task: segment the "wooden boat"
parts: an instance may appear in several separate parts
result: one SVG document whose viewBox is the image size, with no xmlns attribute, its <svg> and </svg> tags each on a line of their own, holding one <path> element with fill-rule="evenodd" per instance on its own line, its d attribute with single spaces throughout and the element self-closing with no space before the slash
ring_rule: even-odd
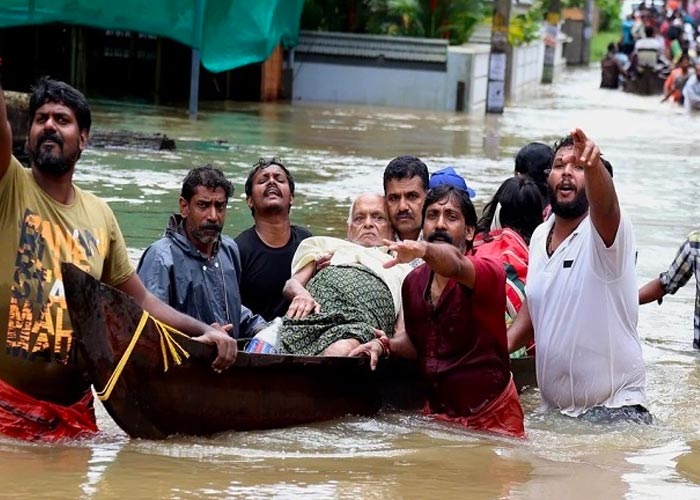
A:
<svg viewBox="0 0 700 500">
<path fill-rule="evenodd" d="M 371 415 L 382 409 L 415 409 L 423 405 L 425 389 L 414 363 L 398 359 L 383 360 L 376 371 L 370 371 L 368 358 L 312 357 L 239 352 L 235 364 L 222 374 L 215 374 L 210 366 L 215 354 L 215 348 L 178 335 L 166 336 L 152 319 L 146 319 L 132 351 L 124 357 L 145 313 L 131 298 L 119 291 L 101 283 L 71 264 L 62 264 L 62 272 L 67 302 L 75 332 L 75 341 L 96 390 L 101 390 L 113 382 L 113 390 L 103 404 L 116 423 L 132 437 L 161 439 L 173 434 L 208 435 L 223 431 L 276 428 L 334 419 L 350 414 Z M 535 385 L 533 359 L 515 360 L 513 368 L 517 386 Z M 173 340 L 190 355 L 181 359 L 181 364 L 174 364 L 169 346 Z M 123 358 L 127 361 L 116 380 L 112 377 Z"/>
<path fill-rule="evenodd" d="M 644 67 L 641 71 L 640 75 L 634 78 L 630 77 L 623 82 L 623 91 L 641 95 L 658 95 L 663 93 L 664 78 L 659 72 L 652 68 Z"/>
</svg>

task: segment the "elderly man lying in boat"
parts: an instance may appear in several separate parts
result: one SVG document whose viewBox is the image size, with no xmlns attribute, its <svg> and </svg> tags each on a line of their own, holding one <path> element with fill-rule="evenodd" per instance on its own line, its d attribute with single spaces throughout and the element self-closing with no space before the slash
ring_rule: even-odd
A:
<svg viewBox="0 0 700 500">
<path fill-rule="evenodd" d="M 346 356 L 354 348 L 375 338 L 376 329 L 393 335 L 395 325 L 403 325 L 401 310 L 401 284 L 412 267 L 404 263 L 386 270 L 383 265 L 393 259 L 382 242 L 393 238 L 393 230 L 390 223 L 383 196 L 376 194 L 362 194 L 351 205 L 347 231 L 347 240 L 329 237 L 314 237 L 304 240 L 298 248 L 292 262 L 292 276 L 285 286 L 284 295 L 292 302 L 279 333 L 280 352 L 293 354 Z M 329 265 L 322 270 L 318 270 L 317 259 L 332 253 Z"/>
</svg>

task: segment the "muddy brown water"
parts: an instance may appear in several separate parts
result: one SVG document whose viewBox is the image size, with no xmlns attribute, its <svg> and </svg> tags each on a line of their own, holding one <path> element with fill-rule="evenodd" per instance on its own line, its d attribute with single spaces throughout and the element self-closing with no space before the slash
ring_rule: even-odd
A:
<svg viewBox="0 0 700 500">
<path fill-rule="evenodd" d="M 639 327 L 647 369 L 647 391 L 655 425 L 595 426 L 556 415 L 536 413 L 538 393 L 531 390 L 523 396 L 529 438 L 524 441 L 495 438 L 432 422 L 414 414 L 390 414 L 369 418 L 351 417 L 321 424 L 261 432 L 229 433 L 207 439 L 177 437 L 161 442 L 128 439 L 100 407 L 97 418 L 103 433 L 88 442 L 53 445 L 26 444 L 0 438 L 0 498 L 374 498 L 573 499 L 610 498 L 700 498 L 700 358 L 691 348 L 695 285 L 693 281 L 660 306 L 648 304 L 640 310 Z M 476 203 L 481 206 L 512 171 L 515 151 L 534 139 L 551 142 L 577 125 L 597 141 L 615 169 L 615 182 L 623 208 L 631 214 L 637 239 L 639 284 L 643 283 L 668 266 L 685 235 L 699 225 L 700 160 L 697 137 L 700 118 L 659 103 L 658 99 L 599 89 L 596 69 L 567 71 L 559 82 L 508 108 L 502 117 L 362 107 L 307 104 L 238 104 L 205 106 L 197 123 L 184 118 L 180 110 L 96 103 L 95 127 L 166 133 L 179 144 L 175 152 L 138 152 L 126 150 L 88 150 L 80 161 L 76 182 L 111 202 L 134 258 L 163 231 L 169 213 L 175 208 L 181 180 L 190 167 L 208 162 L 222 167 L 236 183 L 236 193 L 231 202 L 225 231 L 234 236 L 252 223 L 242 194 L 246 171 L 258 156 L 280 155 L 298 180 L 292 219 L 319 234 L 343 235 L 350 199 L 363 191 L 381 191 L 381 174 L 388 160 L 399 154 L 418 154 L 432 170 L 453 164 L 477 192 Z M 188 402 L 173 401 L 173 408 Z"/>
</svg>

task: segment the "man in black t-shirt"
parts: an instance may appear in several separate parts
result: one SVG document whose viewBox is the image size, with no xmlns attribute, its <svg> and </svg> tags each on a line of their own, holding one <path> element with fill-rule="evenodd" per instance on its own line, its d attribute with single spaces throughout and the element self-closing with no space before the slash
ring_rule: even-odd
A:
<svg viewBox="0 0 700 500">
<path fill-rule="evenodd" d="M 240 287 L 242 303 L 268 321 L 276 317 L 285 315 L 289 304 L 283 296 L 282 292 L 285 282 L 290 278 L 292 258 L 300 242 L 311 235 L 308 229 L 290 224 L 290 212 L 293 201 L 295 186 L 293 177 L 279 159 L 273 157 L 269 159 L 261 159 L 252 167 L 245 184 L 246 200 L 254 219 L 254 226 L 244 231 L 235 239 L 240 251 L 242 273 L 240 279 Z"/>
</svg>

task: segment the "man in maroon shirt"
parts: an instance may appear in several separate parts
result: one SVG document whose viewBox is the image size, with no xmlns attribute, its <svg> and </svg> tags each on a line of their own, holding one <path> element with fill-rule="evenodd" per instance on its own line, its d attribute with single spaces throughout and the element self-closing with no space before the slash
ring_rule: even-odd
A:
<svg viewBox="0 0 700 500">
<path fill-rule="evenodd" d="M 384 267 L 409 262 L 416 258 L 424 259 L 425 263 L 411 272 L 404 281 L 402 291 L 405 331 L 397 331 L 393 338 L 382 337 L 358 347 L 350 355 L 365 354 L 371 356 L 371 364 L 374 368 L 379 358 L 390 354 L 417 359 L 423 374 L 429 382 L 428 409 L 442 419 L 453 420 L 471 428 L 524 438 L 523 413 L 511 375 L 503 311 L 505 307 L 505 271 L 500 263 L 489 258 L 481 258 L 471 249 L 477 220 L 476 213 L 467 192 L 450 185 L 442 185 L 428 192 L 423 209 L 423 234 L 426 241 L 385 242 L 397 256 Z"/>
</svg>

